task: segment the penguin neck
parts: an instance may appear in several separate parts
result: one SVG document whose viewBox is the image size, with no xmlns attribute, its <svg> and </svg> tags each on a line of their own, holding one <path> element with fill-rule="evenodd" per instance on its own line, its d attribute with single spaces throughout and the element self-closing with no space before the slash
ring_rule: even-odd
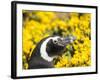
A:
<svg viewBox="0 0 100 80">
<path fill-rule="evenodd" d="M 45 60 L 49 62 L 52 62 L 55 57 L 52 57 L 48 56 L 48 54 L 47 53 L 43 54 L 45 53 L 41 54 L 41 57 Z"/>
<path fill-rule="evenodd" d="M 52 62 L 55 57 L 52 57 L 48 56 L 48 54 L 46 50 L 46 46 L 49 40 L 53 38 L 51 37 L 47 38 L 41 45 L 40 52 L 41 57 L 45 60 L 49 62 Z"/>
</svg>

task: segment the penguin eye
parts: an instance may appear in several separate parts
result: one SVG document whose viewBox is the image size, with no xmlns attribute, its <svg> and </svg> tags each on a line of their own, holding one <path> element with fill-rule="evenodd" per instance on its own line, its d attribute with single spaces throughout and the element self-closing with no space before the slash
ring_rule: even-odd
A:
<svg viewBox="0 0 100 80">
<path fill-rule="evenodd" d="M 54 40 L 53 43 L 56 44 L 57 44 L 57 40 Z"/>
</svg>

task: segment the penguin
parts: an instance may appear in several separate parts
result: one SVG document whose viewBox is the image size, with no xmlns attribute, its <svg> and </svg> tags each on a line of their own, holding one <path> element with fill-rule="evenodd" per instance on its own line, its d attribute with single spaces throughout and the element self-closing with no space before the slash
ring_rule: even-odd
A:
<svg viewBox="0 0 100 80">
<path fill-rule="evenodd" d="M 41 40 L 37 45 L 33 51 L 29 61 L 28 60 L 28 65 L 29 65 L 28 69 L 34 69 L 49 68 L 54 68 L 53 61 L 53 59 L 63 54 L 66 49 L 66 46 L 74 41 L 76 39 L 72 36 L 68 36 L 65 38 L 58 36 L 51 36 L 47 37 Z"/>
</svg>

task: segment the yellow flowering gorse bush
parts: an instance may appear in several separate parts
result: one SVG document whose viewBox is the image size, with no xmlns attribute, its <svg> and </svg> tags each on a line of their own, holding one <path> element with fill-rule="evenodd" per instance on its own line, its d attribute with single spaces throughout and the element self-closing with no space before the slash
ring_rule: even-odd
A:
<svg viewBox="0 0 100 80">
<path fill-rule="evenodd" d="M 66 52 L 61 56 L 54 60 L 54 64 L 56 68 L 65 67 L 71 67 L 90 66 L 91 64 L 91 30 L 90 26 L 91 14 L 87 13 L 75 13 L 73 12 L 69 13 L 51 12 L 33 11 L 23 10 L 23 56 L 23 68 L 26 69 L 28 68 L 28 60 L 29 60 L 33 50 L 38 42 L 42 39 L 49 36 L 55 35 L 59 35 L 65 37 L 68 35 L 72 35 L 76 37 L 76 39 L 73 43 L 66 46 Z"/>
</svg>

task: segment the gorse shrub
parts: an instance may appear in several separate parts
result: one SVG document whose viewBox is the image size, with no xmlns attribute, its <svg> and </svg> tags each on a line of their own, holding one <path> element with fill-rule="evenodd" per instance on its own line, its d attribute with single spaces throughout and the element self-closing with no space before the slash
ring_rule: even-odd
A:
<svg viewBox="0 0 100 80">
<path fill-rule="evenodd" d="M 65 37 L 69 35 L 72 35 L 76 37 L 76 39 L 73 43 L 66 46 L 66 50 L 64 54 L 64 55 L 61 56 L 55 59 L 54 60 L 54 64 L 56 68 L 65 67 L 71 67 L 90 66 L 91 64 L 91 27 L 90 23 L 91 18 L 91 14 L 85 13 L 76 13 L 72 12 L 68 13 L 69 12 L 64 13 L 58 12 L 49 12 L 35 11 L 23 10 L 23 53 L 22 57 L 23 63 L 23 68 L 26 69 L 28 68 L 28 64 L 27 61 L 29 60 L 32 53 L 32 52 L 39 41 L 44 38 L 49 36 L 56 35 L 62 36 Z"/>
</svg>

